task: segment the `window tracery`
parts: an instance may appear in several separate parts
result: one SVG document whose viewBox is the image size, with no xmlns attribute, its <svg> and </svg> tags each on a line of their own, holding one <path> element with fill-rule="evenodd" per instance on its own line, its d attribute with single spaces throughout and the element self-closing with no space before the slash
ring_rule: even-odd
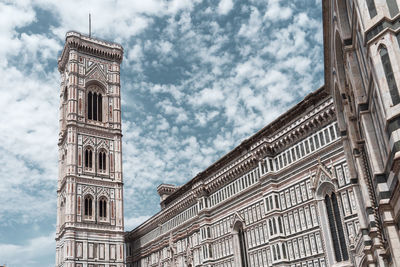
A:
<svg viewBox="0 0 400 267">
<path fill-rule="evenodd" d="M 91 171 L 93 167 L 93 149 L 91 147 L 87 147 L 85 150 L 85 168 L 86 170 L 90 170 Z"/>
<path fill-rule="evenodd" d="M 105 197 L 101 197 L 99 200 L 99 214 L 100 220 L 103 220 L 107 219 L 107 199 Z"/>
<path fill-rule="evenodd" d="M 84 207 L 84 213 L 85 217 L 91 219 L 93 215 L 93 197 L 89 195 L 87 195 L 86 197 L 85 195 L 84 202 L 85 206 Z"/>
<path fill-rule="evenodd" d="M 105 173 L 107 169 L 106 166 L 107 159 L 107 155 L 105 150 L 101 150 L 98 154 L 98 166 L 99 172 Z"/>
<path fill-rule="evenodd" d="M 88 88 L 87 99 L 87 116 L 88 120 L 98 121 L 102 122 L 102 108 L 103 96 L 98 86 L 92 86 Z"/>
<path fill-rule="evenodd" d="M 346 243 L 344 235 L 342 223 L 338 204 L 336 194 L 332 193 L 330 196 L 326 194 L 324 199 L 327 211 L 328 216 L 329 228 L 331 233 L 333 244 L 335 254 L 335 258 L 337 262 L 346 261 L 349 259 L 348 254 Z"/>
</svg>

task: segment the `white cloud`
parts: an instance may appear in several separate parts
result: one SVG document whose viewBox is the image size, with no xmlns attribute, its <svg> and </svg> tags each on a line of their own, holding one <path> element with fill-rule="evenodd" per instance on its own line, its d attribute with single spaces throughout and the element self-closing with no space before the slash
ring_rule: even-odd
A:
<svg viewBox="0 0 400 267">
<path fill-rule="evenodd" d="M 282 1 L 280 0 L 268 0 L 267 10 L 264 15 L 264 19 L 275 22 L 277 21 L 289 19 L 292 15 L 293 13 L 292 9 L 289 7 L 282 7 L 280 3 Z"/>
<path fill-rule="evenodd" d="M 218 13 L 222 15 L 225 15 L 229 13 L 232 9 L 234 5 L 235 4 L 231 1 L 233 0 L 222 0 L 219 2 L 218 9 Z"/>
<path fill-rule="evenodd" d="M 55 231 L 50 234 L 45 236 L 40 236 L 27 240 L 25 240 L 24 245 L 18 245 L 10 243 L 0 243 L 0 263 L 9 266 L 49 266 L 47 267 L 54 266 L 55 250 Z"/>
<path fill-rule="evenodd" d="M 133 229 L 138 226 L 142 223 L 146 221 L 146 220 L 150 218 L 150 216 L 139 216 L 137 217 L 125 217 L 124 221 L 124 225 L 125 229 L 129 230 Z"/>
<path fill-rule="evenodd" d="M 224 96 L 223 92 L 219 89 L 215 88 L 205 88 L 198 93 L 191 97 L 189 101 L 191 103 L 195 106 L 206 105 L 204 104 L 212 106 L 221 105 L 223 100 L 224 100 Z"/>
<path fill-rule="evenodd" d="M 246 37 L 250 39 L 251 38 L 257 38 L 260 33 L 260 29 L 262 25 L 262 18 L 261 18 L 259 10 L 256 8 L 251 8 L 251 12 L 249 20 L 247 24 L 243 24 L 240 29 L 238 35 Z"/>
<path fill-rule="evenodd" d="M 168 115 L 172 115 L 176 116 L 176 122 L 179 123 L 184 122 L 188 120 L 188 116 L 186 113 L 185 109 L 181 108 L 183 107 L 178 107 L 168 100 L 165 100 L 160 102 L 159 101 L 158 105 L 164 112 L 164 113 Z"/>
</svg>

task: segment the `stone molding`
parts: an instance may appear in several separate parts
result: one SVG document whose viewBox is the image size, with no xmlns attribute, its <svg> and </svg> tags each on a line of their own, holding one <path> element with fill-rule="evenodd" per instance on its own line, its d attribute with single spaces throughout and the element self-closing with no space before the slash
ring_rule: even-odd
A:
<svg viewBox="0 0 400 267">
<path fill-rule="evenodd" d="M 122 61 L 123 55 L 123 49 L 121 45 L 116 43 L 108 42 L 101 40 L 97 38 L 95 39 L 83 34 L 71 31 L 66 33 L 66 39 L 64 48 L 58 60 L 58 67 L 59 71 L 63 71 L 67 62 L 68 54 L 71 49 L 75 49 L 79 51 L 79 52 L 88 53 L 94 56 L 111 61 L 116 61 L 119 65 Z"/>
</svg>

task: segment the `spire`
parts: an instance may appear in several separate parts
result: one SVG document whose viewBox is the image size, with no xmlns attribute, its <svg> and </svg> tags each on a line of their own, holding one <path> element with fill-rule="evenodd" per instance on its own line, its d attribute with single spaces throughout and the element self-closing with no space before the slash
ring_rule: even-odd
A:
<svg viewBox="0 0 400 267">
<path fill-rule="evenodd" d="M 89 38 L 91 38 L 91 15 L 89 12 Z"/>
</svg>

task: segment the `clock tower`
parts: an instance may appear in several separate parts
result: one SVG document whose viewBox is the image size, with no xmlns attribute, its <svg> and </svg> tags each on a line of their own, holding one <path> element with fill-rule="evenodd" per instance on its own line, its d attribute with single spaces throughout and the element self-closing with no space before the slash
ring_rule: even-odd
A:
<svg viewBox="0 0 400 267">
<path fill-rule="evenodd" d="M 124 229 L 123 204 L 122 148 L 120 85 L 120 66 L 123 56 L 123 49 L 121 45 L 101 40 L 75 32 L 67 32 L 64 49 L 57 63 L 61 78 L 59 118 L 60 128 L 58 144 L 59 152 L 59 169 L 57 197 L 56 267 L 124 267 Z"/>
</svg>

